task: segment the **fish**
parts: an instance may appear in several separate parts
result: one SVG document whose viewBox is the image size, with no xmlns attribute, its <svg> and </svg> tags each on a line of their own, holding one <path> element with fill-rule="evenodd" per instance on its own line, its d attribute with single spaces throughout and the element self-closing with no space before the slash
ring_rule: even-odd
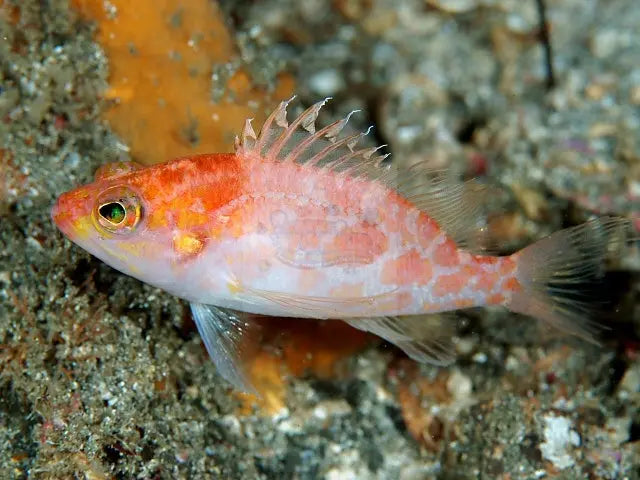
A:
<svg viewBox="0 0 640 480">
<path fill-rule="evenodd" d="M 580 285 L 602 277 L 605 260 L 614 246 L 625 242 L 626 219 L 607 215 L 554 233 L 510 255 L 497 256 L 485 249 L 487 188 L 475 180 L 460 181 L 447 170 L 432 170 L 422 163 L 406 168 L 397 167 L 379 147 L 362 146 L 367 131 L 346 134 L 345 128 L 352 113 L 319 129 L 315 122 L 327 98 L 307 108 L 291 121 L 286 111 L 291 100 L 281 102 L 256 134 L 249 119 L 235 143 L 235 152 L 192 155 L 145 167 L 133 162 L 117 162 L 100 166 L 93 182 L 60 195 L 50 213 L 57 228 L 74 243 L 117 270 L 188 301 L 200 335 L 221 376 L 241 391 L 255 391 L 242 366 L 243 343 L 253 327 L 249 314 L 318 319 L 338 319 L 396 345 L 416 361 L 448 366 L 455 359 L 451 330 L 444 327 L 435 314 L 474 307 L 503 306 L 513 312 L 534 317 L 565 332 L 596 344 L 599 325 L 594 319 L 588 299 L 580 296 Z"/>
</svg>

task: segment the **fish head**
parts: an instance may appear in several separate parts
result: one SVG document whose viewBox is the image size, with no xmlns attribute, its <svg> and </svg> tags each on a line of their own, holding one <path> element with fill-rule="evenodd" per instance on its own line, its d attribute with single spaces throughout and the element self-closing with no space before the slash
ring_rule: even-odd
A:
<svg viewBox="0 0 640 480">
<path fill-rule="evenodd" d="M 170 251 L 164 248 L 167 235 L 149 227 L 149 213 L 153 211 L 155 201 L 148 190 L 141 187 L 147 175 L 134 164 L 119 163 L 108 165 L 99 169 L 93 182 L 62 194 L 58 198 L 51 211 L 52 218 L 57 227 L 73 242 L 116 269 L 147 282 L 161 271 L 166 275 L 167 269 L 171 261 Z"/>
<path fill-rule="evenodd" d="M 60 195 L 52 209 L 51 215 L 55 224 L 70 240 L 117 270 L 183 298 L 190 298 L 189 280 L 198 276 L 198 262 L 205 252 L 215 251 L 217 226 L 225 221 L 219 213 L 221 208 L 238 196 L 242 179 L 236 158 L 231 154 L 206 154 L 176 159 L 162 164 L 145 167 L 127 162 L 105 165 L 99 169 L 93 182 Z"/>
</svg>

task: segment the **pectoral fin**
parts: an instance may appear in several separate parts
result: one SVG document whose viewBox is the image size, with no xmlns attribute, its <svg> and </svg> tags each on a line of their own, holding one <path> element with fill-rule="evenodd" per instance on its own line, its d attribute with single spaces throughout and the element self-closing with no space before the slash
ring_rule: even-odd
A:
<svg viewBox="0 0 640 480">
<path fill-rule="evenodd" d="M 244 355 L 248 345 L 247 338 L 251 325 L 247 322 L 242 313 L 205 304 L 191 303 L 190 305 L 194 320 L 208 352 L 222 377 L 228 381 L 237 389 L 249 393 L 257 394 L 256 390 L 252 385 L 243 367 Z"/>
<path fill-rule="evenodd" d="M 373 333 L 402 349 L 407 355 L 418 362 L 427 363 L 443 366 L 449 365 L 455 358 L 455 354 L 452 341 L 454 323 L 452 318 L 438 314 L 422 315 L 395 317 L 380 317 L 345 319 L 347 323 L 356 328 Z"/>
</svg>

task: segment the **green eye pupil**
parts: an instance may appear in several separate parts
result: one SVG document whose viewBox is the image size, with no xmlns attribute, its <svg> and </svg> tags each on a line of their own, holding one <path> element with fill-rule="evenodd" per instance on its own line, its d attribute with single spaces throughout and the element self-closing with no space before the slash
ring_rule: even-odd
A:
<svg viewBox="0 0 640 480">
<path fill-rule="evenodd" d="M 119 224 L 124 220 L 125 216 L 125 209 L 122 204 L 116 202 L 112 202 L 104 205 L 99 208 L 99 212 L 101 216 L 110 222 L 114 224 Z"/>
</svg>

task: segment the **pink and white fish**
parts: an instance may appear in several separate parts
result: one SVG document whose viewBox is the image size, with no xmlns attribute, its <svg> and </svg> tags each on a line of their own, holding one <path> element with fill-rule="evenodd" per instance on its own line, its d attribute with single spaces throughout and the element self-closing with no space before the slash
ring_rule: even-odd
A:
<svg viewBox="0 0 640 480">
<path fill-rule="evenodd" d="M 404 171 L 388 163 L 377 148 L 359 148 L 358 143 L 365 134 L 340 135 L 348 117 L 316 130 L 315 122 L 324 101 L 313 105 L 289 123 L 284 102 L 267 118 L 258 137 L 248 121 L 234 153 L 195 155 L 148 167 L 130 163 L 107 164 L 98 171 L 94 182 L 61 195 L 51 213 L 56 224 L 71 240 L 116 269 L 189 301 L 197 327 L 220 373 L 236 387 L 247 390 L 251 388 L 239 364 L 238 351 L 249 324 L 241 313 L 344 320 L 354 327 L 372 332 L 400 347 L 415 360 L 446 364 L 454 358 L 445 338 L 433 331 L 425 314 L 486 305 L 499 305 L 529 315 L 593 342 L 595 327 L 584 304 L 574 297 L 575 284 L 600 276 L 604 255 L 628 221 L 608 216 L 556 233 L 512 255 L 499 257 L 473 253 L 482 228 L 483 189 L 474 182 L 458 183 L 445 173 L 425 170 L 420 164 Z"/>
</svg>

